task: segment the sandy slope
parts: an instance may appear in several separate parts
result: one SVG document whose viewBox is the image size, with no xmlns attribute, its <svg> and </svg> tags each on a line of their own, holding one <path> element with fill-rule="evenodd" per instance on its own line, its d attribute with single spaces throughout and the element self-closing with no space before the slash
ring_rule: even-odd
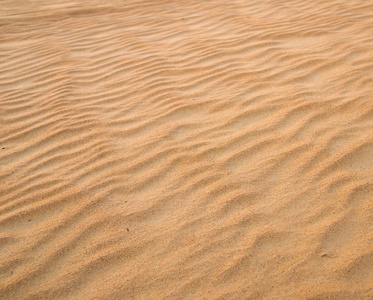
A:
<svg viewBox="0 0 373 300">
<path fill-rule="evenodd" d="M 0 6 L 0 299 L 372 299 L 373 292 L 373 2 L 364 0 L 172 1 L 86 1 L 80 0 L 38 1 L 2 0 Z"/>
</svg>

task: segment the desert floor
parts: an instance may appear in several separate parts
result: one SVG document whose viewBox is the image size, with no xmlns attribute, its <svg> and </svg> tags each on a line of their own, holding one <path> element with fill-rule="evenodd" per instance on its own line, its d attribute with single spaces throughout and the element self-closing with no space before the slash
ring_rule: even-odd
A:
<svg viewBox="0 0 373 300">
<path fill-rule="evenodd" d="M 266 0 L 226 1 L 44 0 L 1 0 L 0 10 L 0 299 L 373 299 L 373 2 L 365 0 Z"/>
</svg>

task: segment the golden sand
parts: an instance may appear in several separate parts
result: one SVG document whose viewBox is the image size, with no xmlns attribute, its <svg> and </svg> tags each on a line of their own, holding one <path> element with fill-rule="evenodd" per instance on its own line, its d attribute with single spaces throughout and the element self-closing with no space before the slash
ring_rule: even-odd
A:
<svg viewBox="0 0 373 300">
<path fill-rule="evenodd" d="M 373 2 L 364 0 L 173 1 L 77 0 L 36 1 L 2 0 L 0 7 L 0 299 L 373 299 Z"/>
</svg>

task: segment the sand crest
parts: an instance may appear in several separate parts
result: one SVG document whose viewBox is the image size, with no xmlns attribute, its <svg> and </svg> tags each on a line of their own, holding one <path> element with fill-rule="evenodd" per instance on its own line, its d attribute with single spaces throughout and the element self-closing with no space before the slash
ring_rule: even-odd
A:
<svg viewBox="0 0 373 300">
<path fill-rule="evenodd" d="M 0 7 L 0 299 L 373 299 L 373 2 L 364 0 L 172 1 L 76 0 L 36 1 L 2 0 Z"/>
</svg>

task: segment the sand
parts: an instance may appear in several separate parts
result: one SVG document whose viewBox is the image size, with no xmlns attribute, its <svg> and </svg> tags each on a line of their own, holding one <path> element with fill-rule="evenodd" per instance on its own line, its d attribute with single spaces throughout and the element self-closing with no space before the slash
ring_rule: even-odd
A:
<svg viewBox="0 0 373 300">
<path fill-rule="evenodd" d="M 373 2 L 364 0 L 165 1 L 2 0 L 0 7 L 0 299 L 373 299 Z"/>
</svg>

